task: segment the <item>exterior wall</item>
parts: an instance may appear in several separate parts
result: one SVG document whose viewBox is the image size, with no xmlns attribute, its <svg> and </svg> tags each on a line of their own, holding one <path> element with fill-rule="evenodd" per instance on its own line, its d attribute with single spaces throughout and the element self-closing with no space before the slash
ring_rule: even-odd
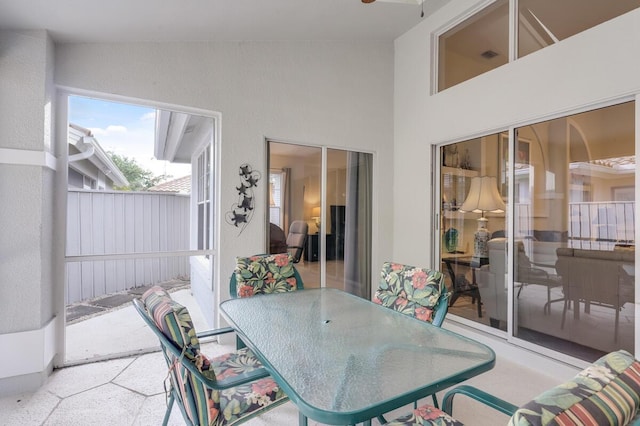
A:
<svg viewBox="0 0 640 426">
<path fill-rule="evenodd" d="M 637 95 L 640 89 L 640 8 L 634 11 L 432 96 L 429 95 L 432 60 L 432 33 L 482 2 L 469 0 L 449 3 L 435 14 L 396 40 L 395 48 L 394 135 L 394 195 L 404 203 L 394 203 L 394 259 L 400 262 L 433 265 L 432 245 L 423 243 L 440 237 L 433 225 L 432 190 L 434 182 L 431 173 L 431 151 L 434 144 L 467 139 L 531 121 L 541 121 L 554 114 L 572 111 L 602 102 Z M 407 186 L 405 182 L 423 182 L 420 196 L 416 196 L 415 185 Z M 475 338 L 484 338 L 478 331 L 462 330 Z M 521 350 L 515 358 L 527 362 Z M 506 345 L 507 350 L 514 353 L 513 346 Z"/>
<path fill-rule="evenodd" d="M 56 176 L 56 166 L 53 154 L 52 131 L 53 99 L 53 46 L 45 31 L 28 31 L 22 32 L 0 31 L 0 111 L 0 182 L 0 295 L 0 395 L 11 389 L 17 392 L 40 384 L 50 370 L 54 353 L 55 316 L 58 309 L 54 302 L 54 283 L 55 270 L 53 254 L 54 187 Z M 15 348 L 28 348 L 26 353 Z"/>
</svg>

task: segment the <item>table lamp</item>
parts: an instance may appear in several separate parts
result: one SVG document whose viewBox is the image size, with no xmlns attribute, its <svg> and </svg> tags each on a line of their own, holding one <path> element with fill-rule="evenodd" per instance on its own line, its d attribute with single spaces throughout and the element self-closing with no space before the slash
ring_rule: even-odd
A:
<svg viewBox="0 0 640 426">
<path fill-rule="evenodd" d="M 497 188 L 497 182 L 495 177 L 485 176 L 472 178 L 470 189 L 468 194 L 459 211 L 464 212 L 482 213 L 478 221 L 478 227 L 474 235 L 474 252 L 472 260 L 472 264 L 481 265 L 488 263 L 488 241 L 490 238 L 490 233 L 487 227 L 488 219 L 484 217 L 484 212 L 492 212 L 499 213 L 504 212 L 506 207 Z"/>
<path fill-rule="evenodd" d="M 321 213 L 319 205 L 318 207 L 313 207 L 312 210 L 312 218 L 315 222 L 318 232 L 320 232 L 321 220 Z"/>
</svg>

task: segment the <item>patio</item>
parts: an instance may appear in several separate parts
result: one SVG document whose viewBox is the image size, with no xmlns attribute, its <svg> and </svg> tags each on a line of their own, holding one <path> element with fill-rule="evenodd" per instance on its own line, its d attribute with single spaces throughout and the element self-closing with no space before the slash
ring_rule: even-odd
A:
<svg viewBox="0 0 640 426">
<path fill-rule="evenodd" d="M 77 320 L 67 327 L 67 359 L 70 364 L 77 364 L 86 359 L 98 359 L 102 354 L 113 352 L 114 342 L 117 342 L 117 353 L 128 353 L 144 348 L 154 352 L 141 351 L 137 354 L 109 360 L 75 365 L 54 371 L 45 385 L 36 392 L 0 399 L 0 410 L 7 425 L 152 425 L 161 424 L 166 404 L 163 385 L 167 368 L 154 336 L 143 324 L 131 304 L 127 300 L 123 306 L 110 308 L 107 312 Z M 542 391 L 559 383 L 565 378 L 554 378 L 521 366 L 499 356 L 494 369 L 467 382 L 517 404 L 524 403 Z M 471 401 L 459 398 L 454 405 L 454 412 L 457 418 L 470 425 L 489 426 L 506 423 L 507 417 Z M 290 402 L 246 423 L 248 425 L 296 425 L 299 419 L 296 407 Z M 206 326 L 188 289 L 183 286 L 174 287 L 172 297 L 189 308 L 197 329 L 204 330 Z M 233 351 L 233 346 L 210 342 L 203 345 L 205 354 L 212 355 Z M 175 405 L 169 424 L 174 426 L 184 424 L 179 410 Z M 114 334 L 124 324 L 128 324 L 126 337 Z M 396 411 L 396 415 L 409 411 L 410 407 Z M 311 420 L 309 425 L 319 425 Z"/>
</svg>

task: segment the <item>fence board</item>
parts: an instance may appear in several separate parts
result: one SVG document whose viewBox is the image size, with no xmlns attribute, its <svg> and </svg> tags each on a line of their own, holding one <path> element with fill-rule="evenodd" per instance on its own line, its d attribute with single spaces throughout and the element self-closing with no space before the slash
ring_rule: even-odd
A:
<svg viewBox="0 0 640 426">
<path fill-rule="evenodd" d="M 68 190 L 67 239 L 67 256 L 77 256 L 99 254 L 129 254 L 139 252 L 160 252 L 189 250 L 189 197 L 184 195 L 149 193 L 134 193 L 107 191 Z M 189 278 L 189 257 L 175 258 L 124 259 L 120 260 L 71 262 L 67 264 L 67 285 L 66 300 L 67 304 L 106 294 L 169 280 Z"/>
</svg>

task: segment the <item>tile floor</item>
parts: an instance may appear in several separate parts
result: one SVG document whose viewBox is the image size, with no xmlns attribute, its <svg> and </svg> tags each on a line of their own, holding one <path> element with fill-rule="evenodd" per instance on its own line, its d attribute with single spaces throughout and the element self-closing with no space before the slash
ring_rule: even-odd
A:
<svg viewBox="0 0 640 426">
<path fill-rule="evenodd" d="M 166 408 L 163 384 L 166 374 L 166 365 L 160 353 L 156 352 L 142 355 L 63 368 L 54 372 L 45 385 L 36 392 L 0 399 L 1 425 L 63 425 L 67 426 L 84 425 L 160 425 Z M 524 403 L 541 391 L 557 384 L 559 380 L 519 366 L 504 359 L 498 359 L 496 368 L 467 382 L 487 390 L 516 404 Z M 508 417 L 459 396 L 454 405 L 454 415 L 467 425 L 488 426 L 506 424 Z M 288 403 L 247 422 L 247 426 L 277 425 L 277 426 L 297 425 L 297 409 L 292 403 Z M 232 350 L 232 347 L 210 343 L 202 347 L 205 353 L 212 355 Z M 184 425 L 179 409 L 174 406 L 169 425 Z M 395 411 L 392 416 L 409 411 L 410 407 Z M 310 420 L 312 426 L 319 424 Z"/>
<path fill-rule="evenodd" d="M 111 360 L 75 365 L 56 370 L 36 392 L 0 398 L 0 424 L 9 426 L 18 425 L 84 425 L 160 425 L 166 409 L 166 402 L 163 385 L 168 370 L 160 351 L 120 357 Z M 155 337 L 138 317 L 131 304 L 127 304 L 119 309 L 67 326 L 67 360 L 72 364 L 100 358 L 117 344 L 116 353 L 135 353 L 137 347 L 157 347 Z M 516 404 L 520 404 L 569 377 L 559 378 L 550 377 L 503 358 L 498 358 L 494 369 L 467 382 Z M 507 423 L 507 417 L 460 396 L 454 404 L 454 415 L 468 425 L 493 426 Z M 244 424 L 251 426 L 273 425 L 278 426 L 298 425 L 297 407 L 288 402 Z M 204 320 L 200 317 L 188 290 L 180 290 L 171 294 L 177 300 L 189 308 L 197 330 L 205 330 Z M 211 356 L 233 350 L 233 346 L 211 342 L 203 344 L 203 351 Z M 174 406 L 169 425 L 184 425 L 179 408 Z M 112 331 L 127 323 L 127 338 L 112 335 Z M 404 407 L 386 417 L 391 418 L 409 411 L 412 407 Z M 310 420 L 309 425 L 315 426 L 319 424 Z"/>
</svg>

